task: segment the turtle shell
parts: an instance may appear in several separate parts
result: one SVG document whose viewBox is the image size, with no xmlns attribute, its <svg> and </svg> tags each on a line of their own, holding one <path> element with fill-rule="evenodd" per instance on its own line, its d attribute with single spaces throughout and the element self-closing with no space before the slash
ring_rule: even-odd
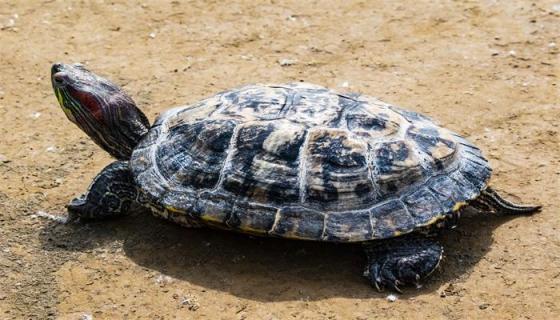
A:
<svg viewBox="0 0 560 320">
<path fill-rule="evenodd" d="M 463 203 L 478 196 L 490 177 L 491 170 L 479 149 L 458 135 L 437 125 L 425 116 L 398 108 L 366 95 L 343 94 L 315 85 L 298 83 L 281 85 L 252 85 L 224 92 L 192 105 L 172 109 L 161 115 L 134 151 L 131 160 L 131 167 L 136 181 L 147 196 L 165 208 L 159 213 L 166 218 L 185 224 L 200 223 L 247 233 L 310 240 L 352 242 L 393 237 L 433 223 L 455 210 Z"/>
</svg>

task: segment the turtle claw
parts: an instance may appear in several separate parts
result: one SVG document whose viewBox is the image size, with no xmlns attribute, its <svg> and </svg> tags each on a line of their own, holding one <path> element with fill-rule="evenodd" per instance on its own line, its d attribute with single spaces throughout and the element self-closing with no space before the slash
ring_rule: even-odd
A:
<svg viewBox="0 0 560 320">
<path fill-rule="evenodd" d="M 398 286 L 401 284 L 397 279 L 393 285 L 392 285 L 391 289 L 397 292 L 402 294 L 402 291 Z"/>
<path fill-rule="evenodd" d="M 383 267 L 382 265 L 376 263 L 370 264 L 370 269 L 368 275 L 370 281 L 375 288 L 380 292 L 384 291 L 385 288 L 388 288 L 402 294 L 402 290 L 398 287 L 403 284 L 403 283 L 396 278 L 391 272 L 386 272 L 390 270 L 381 271 Z"/>
</svg>

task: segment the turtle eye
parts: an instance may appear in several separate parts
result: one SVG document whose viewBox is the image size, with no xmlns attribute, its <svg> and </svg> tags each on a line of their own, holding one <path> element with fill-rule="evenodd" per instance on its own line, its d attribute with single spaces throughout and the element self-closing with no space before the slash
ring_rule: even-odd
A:
<svg viewBox="0 0 560 320">
<path fill-rule="evenodd" d="M 60 87 L 62 87 L 66 85 L 67 83 L 67 74 L 63 72 L 57 72 L 57 73 L 53 75 L 53 80 L 56 85 Z"/>
</svg>

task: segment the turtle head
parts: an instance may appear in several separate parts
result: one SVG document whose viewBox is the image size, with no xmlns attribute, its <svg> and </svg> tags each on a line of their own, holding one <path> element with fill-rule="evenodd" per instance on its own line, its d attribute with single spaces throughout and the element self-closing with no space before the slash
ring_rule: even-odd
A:
<svg viewBox="0 0 560 320">
<path fill-rule="evenodd" d="M 115 84 L 93 73 L 80 64 L 69 64 L 55 63 L 51 69 L 51 80 L 54 91 L 60 105 L 69 120 L 78 126 L 100 146 L 114 157 L 120 160 L 129 160 L 133 150 L 140 140 L 142 136 L 146 134 L 150 126 L 147 118 L 128 95 Z"/>
</svg>

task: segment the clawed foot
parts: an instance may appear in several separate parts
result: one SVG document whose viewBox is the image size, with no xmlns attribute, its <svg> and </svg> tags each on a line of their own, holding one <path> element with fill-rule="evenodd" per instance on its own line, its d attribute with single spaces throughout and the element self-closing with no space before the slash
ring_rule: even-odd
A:
<svg viewBox="0 0 560 320">
<path fill-rule="evenodd" d="M 419 285 L 421 280 L 429 276 L 438 266 L 443 254 L 443 248 L 436 242 L 427 238 L 419 236 L 406 236 L 393 239 L 385 240 L 379 243 L 366 244 L 365 248 L 368 259 L 368 265 L 365 274 L 372 284 L 380 291 L 385 288 L 388 288 L 401 293 L 401 286 L 410 284 Z"/>
<path fill-rule="evenodd" d="M 87 208 L 86 194 L 82 194 L 82 195 L 78 197 L 73 199 L 66 207 L 67 208 L 68 216 L 67 222 L 74 222 L 79 220 L 80 216 L 84 216 L 85 214 L 84 213 L 88 211 Z"/>
</svg>

